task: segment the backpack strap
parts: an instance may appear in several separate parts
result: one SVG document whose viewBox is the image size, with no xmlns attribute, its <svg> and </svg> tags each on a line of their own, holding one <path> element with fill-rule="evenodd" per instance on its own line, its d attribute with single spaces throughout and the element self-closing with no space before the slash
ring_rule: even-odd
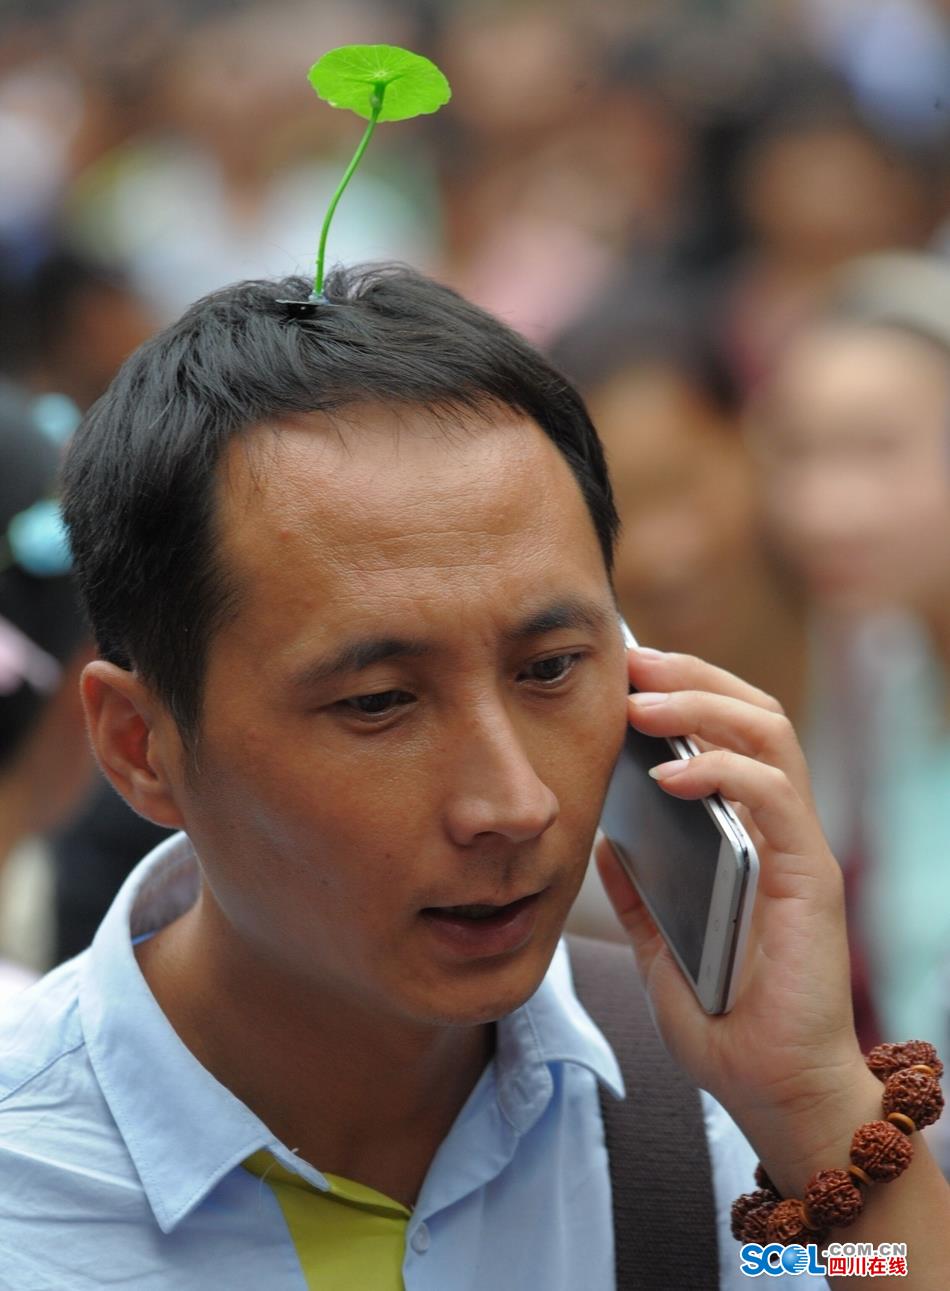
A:
<svg viewBox="0 0 950 1291">
<path fill-rule="evenodd" d="M 698 1091 L 673 1063 L 656 1032 L 629 947 L 572 936 L 567 939 L 577 995 L 614 1050 L 626 1084 L 627 1098 L 619 1101 L 601 1088 L 600 1099 L 609 1163 L 613 1205 L 617 1291 L 718 1291 L 719 1275 L 716 1211 L 704 1117 Z"/>
</svg>

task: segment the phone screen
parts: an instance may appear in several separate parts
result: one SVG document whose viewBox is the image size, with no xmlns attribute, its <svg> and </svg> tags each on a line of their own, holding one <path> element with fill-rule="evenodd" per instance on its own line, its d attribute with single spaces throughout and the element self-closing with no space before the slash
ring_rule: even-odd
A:
<svg viewBox="0 0 950 1291">
<path fill-rule="evenodd" d="M 698 981 L 722 838 L 703 803 L 670 798 L 648 774 L 649 769 L 676 756 L 664 740 L 644 734 L 630 727 L 608 790 L 601 821 L 602 830 L 635 871 L 646 902 L 675 945 L 692 980 Z"/>
</svg>

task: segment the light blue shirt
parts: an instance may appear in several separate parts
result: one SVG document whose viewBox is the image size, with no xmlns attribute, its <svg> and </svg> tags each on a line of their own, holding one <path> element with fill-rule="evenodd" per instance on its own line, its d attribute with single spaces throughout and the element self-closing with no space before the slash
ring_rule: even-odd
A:
<svg viewBox="0 0 950 1291">
<path fill-rule="evenodd" d="M 274 1192 L 240 1164 L 261 1148 L 320 1189 L 329 1186 L 323 1175 L 275 1138 L 260 1119 L 212 1076 L 181 1042 L 146 985 L 133 954 L 133 939 L 163 926 L 189 907 L 197 894 L 197 866 L 188 840 L 180 834 L 157 847 L 129 876 L 89 949 L 4 1006 L 0 1023 L 0 1289 L 14 1291 L 82 1291 L 119 1285 L 142 1291 L 245 1291 L 305 1291 L 306 1283 Z M 618 1065 L 608 1043 L 574 996 L 566 948 L 561 945 L 537 994 L 497 1026 L 496 1052 L 433 1161 L 408 1226 L 403 1274 L 407 1291 L 579 1291 L 611 1291 L 615 1283 L 609 1172 L 598 1100 L 598 1081 L 617 1097 L 624 1093 Z M 721 1286 L 736 1291 L 747 1283 L 738 1270 L 738 1245 L 728 1233 L 728 1205 L 735 1195 L 750 1188 L 755 1157 L 721 1108 L 708 1099 L 705 1106 L 720 1221 Z M 797 1288 L 816 1284 L 815 1279 L 796 1278 Z"/>
</svg>

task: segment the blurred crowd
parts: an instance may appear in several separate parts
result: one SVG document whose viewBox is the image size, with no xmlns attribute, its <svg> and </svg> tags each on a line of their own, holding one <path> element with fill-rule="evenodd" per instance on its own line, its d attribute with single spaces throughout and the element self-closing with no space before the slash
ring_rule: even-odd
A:
<svg viewBox="0 0 950 1291">
<path fill-rule="evenodd" d="M 74 678 L 88 652 L 50 512 L 59 447 L 131 349 L 200 294 L 240 278 L 309 271 L 325 206 L 361 133 L 357 118 L 317 102 L 305 73 L 319 53 L 349 41 L 399 43 L 435 58 L 453 84 L 453 102 L 437 116 L 380 128 L 331 230 L 330 260 L 406 259 L 455 286 L 545 347 L 583 390 L 606 444 L 624 523 L 615 584 L 622 610 L 644 645 L 699 653 L 778 696 L 799 730 L 812 766 L 816 796 L 850 894 L 855 1003 L 863 1038 L 950 1040 L 950 2 L 938 0 L 366 0 L 9 0 L 0 13 L 0 582 L 0 850 L 12 854 L 42 836 L 48 881 L 2 899 L 41 906 L 9 952 L 39 969 L 84 947 L 121 878 L 158 835 L 94 779 L 81 738 Z M 611 918 L 592 884 L 576 910 L 577 927 L 613 935 Z"/>
</svg>

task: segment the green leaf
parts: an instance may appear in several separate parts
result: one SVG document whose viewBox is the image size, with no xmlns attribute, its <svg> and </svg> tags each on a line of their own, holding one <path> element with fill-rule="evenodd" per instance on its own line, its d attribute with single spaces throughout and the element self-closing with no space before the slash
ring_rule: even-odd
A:
<svg viewBox="0 0 950 1291">
<path fill-rule="evenodd" d="M 374 98 L 382 89 L 382 107 L 377 117 L 378 121 L 395 121 L 435 112 L 451 98 L 451 92 L 447 79 L 434 63 L 422 56 L 398 47 L 385 45 L 348 45 L 327 52 L 309 69 L 308 78 L 319 97 L 334 107 L 348 109 L 369 120 L 373 114 Z"/>
</svg>

